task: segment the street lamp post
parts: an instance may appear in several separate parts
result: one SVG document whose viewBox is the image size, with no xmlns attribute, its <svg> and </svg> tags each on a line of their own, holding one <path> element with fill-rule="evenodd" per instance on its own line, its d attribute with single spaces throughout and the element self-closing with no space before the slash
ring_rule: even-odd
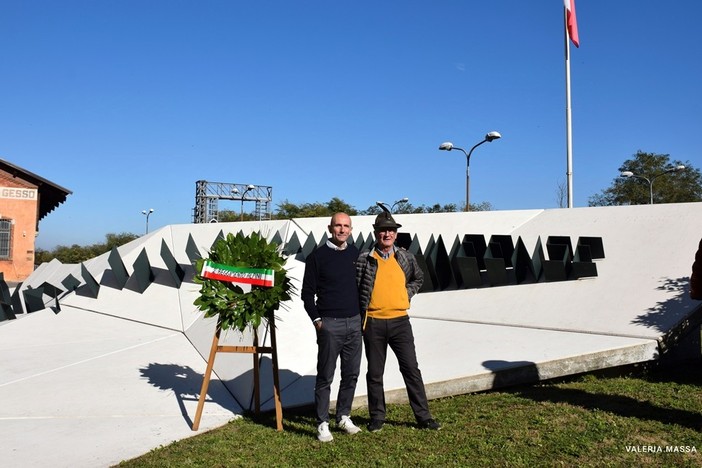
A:
<svg viewBox="0 0 702 468">
<path fill-rule="evenodd" d="M 391 206 L 387 203 L 383 201 L 377 201 L 376 204 L 378 206 L 385 210 L 387 210 L 388 206 L 390 206 L 390 210 L 389 208 L 390 213 L 393 213 L 396 205 L 408 202 L 409 198 L 405 197 L 401 199 L 394 202 Z"/>
<path fill-rule="evenodd" d="M 394 202 L 391 207 L 391 212 L 394 212 L 394 209 L 396 205 L 406 203 L 410 200 L 408 199 L 410 198 L 404 197 L 403 198 Z"/>
<path fill-rule="evenodd" d="M 246 193 L 250 191 L 255 189 L 255 187 L 253 184 L 249 184 L 248 186 L 247 184 L 246 190 L 242 193 L 241 198 L 240 220 L 241 221 L 243 221 L 243 209 L 244 201 Z"/>
<path fill-rule="evenodd" d="M 640 179 L 645 181 L 649 184 L 649 189 L 650 199 L 649 204 L 654 204 L 653 191 L 653 183 L 657 178 L 669 173 L 683 171 L 686 167 L 683 165 L 679 165 L 655 175 L 650 178 L 650 179 L 644 176 L 637 175 L 630 171 L 624 171 L 620 173 L 621 178 L 622 177 Z"/>
<path fill-rule="evenodd" d="M 486 142 L 491 142 L 494 140 L 501 138 L 501 134 L 495 130 L 487 133 L 484 139 L 472 147 L 468 153 L 462 148 L 454 146 L 452 142 L 444 142 L 439 146 L 439 150 L 450 151 L 454 149 L 462 151 L 466 156 L 466 211 L 470 211 L 469 197 L 470 199 L 470 171 L 469 167 L 471 155 L 474 149 Z"/>
<path fill-rule="evenodd" d="M 154 210 L 155 209 L 151 208 L 147 211 L 148 210 L 142 210 L 142 214 L 146 216 L 146 226 L 145 233 L 148 234 L 149 230 L 149 220 L 150 214 L 154 212 Z"/>
</svg>

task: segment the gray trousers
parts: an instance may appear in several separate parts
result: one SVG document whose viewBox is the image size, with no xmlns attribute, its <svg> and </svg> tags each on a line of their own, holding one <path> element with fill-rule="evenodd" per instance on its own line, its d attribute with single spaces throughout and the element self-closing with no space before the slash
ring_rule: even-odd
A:
<svg viewBox="0 0 702 468">
<path fill-rule="evenodd" d="M 322 325 L 321 330 L 317 330 L 318 355 L 317 360 L 317 373 L 315 385 L 315 409 L 318 424 L 329 420 L 330 392 L 338 358 L 341 357 L 341 379 L 336 404 L 336 421 L 339 422 L 341 416 L 350 414 L 359 373 L 362 351 L 362 332 L 360 315 L 348 318 L 338 318 L 322 317 Z"/>
</svg>

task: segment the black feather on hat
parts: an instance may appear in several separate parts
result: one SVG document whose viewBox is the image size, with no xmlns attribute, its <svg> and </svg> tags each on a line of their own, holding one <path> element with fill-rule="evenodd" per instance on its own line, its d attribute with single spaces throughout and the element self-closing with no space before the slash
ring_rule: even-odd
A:
<svg viewBox="0 0 702 468">
<path fill-rule="evenodd" d="M 373 227 L 375 230 L 391 228 L 397 229 L 403 226 L 397 223 L 396 223 L 389 210 L 382 204 L 378 203 L 383 212 L 378 215 L 377 216 L 373 225 Z"/>
</svg>

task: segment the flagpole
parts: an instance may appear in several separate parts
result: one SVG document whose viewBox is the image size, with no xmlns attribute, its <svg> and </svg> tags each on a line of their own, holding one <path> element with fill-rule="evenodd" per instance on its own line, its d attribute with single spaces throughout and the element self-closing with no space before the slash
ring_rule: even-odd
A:
<svg viewBox="0 0 702 468">
<path fill-rule="evenodd" d="M 572 136 L 571 113 L 571 89 L 570 66 L 570 50 L 569 37 L 567 25 L 567 9 L 564 5 L 564 30 L 565 52 L 566 91 L 566 138 L 567 168 L 566 172 L 567 180 L 567 192 L 568 208 L 573 208 L 573 182 L 572 159 Z"/>
</svg>

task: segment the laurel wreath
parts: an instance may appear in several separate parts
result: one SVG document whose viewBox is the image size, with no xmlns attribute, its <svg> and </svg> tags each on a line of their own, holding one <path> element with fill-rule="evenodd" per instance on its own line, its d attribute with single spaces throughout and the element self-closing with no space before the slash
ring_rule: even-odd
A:
<svg viewBox="0 0 702 468">
<path fill-rule="evenodd" d="M 209 258 L 199 259 L 196 263 L 196 274 L 194 281 L 201 285 L 200 296 L 193 302 L 198 309 L 205 312 L 205 317 L 218 317 L 218 326 L 223 330 L 235 329 L 242 332 L 248 327 L 257 328 L 264 318 L 269 318 L 280 307 L 282 303 L 291 299 L 294 288 L 283 266 L 286 259 L 281 255 L 278 244 L 269 242 L 257 232 L 245 236 L 240 232 L 235 235 L 229 233 L 226 237 L 217 240 L 209 253 Z M 274 287 L 252 286 L 250 292 L 245 292 L 238 284 L 205 278 L 198 275 L 202 270 L 203 263 L 208 259 L 213 262 L 236 267 L 270 269 L 274 271 Z"/>
</svg>

